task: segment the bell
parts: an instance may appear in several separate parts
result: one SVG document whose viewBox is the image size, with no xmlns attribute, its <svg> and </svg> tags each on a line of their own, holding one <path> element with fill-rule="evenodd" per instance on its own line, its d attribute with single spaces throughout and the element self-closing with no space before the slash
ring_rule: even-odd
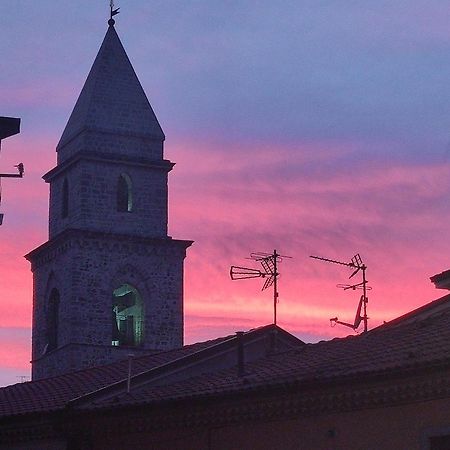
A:
<svg viewBox="0 0 450 450">
<path fill-rule="evenodd" d="M 112 340 L 115 341 L 119 341 L 120 339 L 120 333 L 117 322 L 117 318 L 116 314 L 114 310 L 112 310 Z"/>
<path fill-rule="evenodd" d="M 118 306 L 122 309 L 128 308 L 134 306 L 135 302 L 135 298 L 134 293 L 130 291 L 130 292 L 127 293 L 121 296 L 115 296 L 114 300 L 114 304 Z"/>
</svg>

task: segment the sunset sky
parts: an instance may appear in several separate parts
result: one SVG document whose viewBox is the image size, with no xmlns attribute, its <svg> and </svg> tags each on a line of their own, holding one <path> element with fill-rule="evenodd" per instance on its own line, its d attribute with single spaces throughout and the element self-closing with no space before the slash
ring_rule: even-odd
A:
<svg viewBox="0 0 450 450">
<path fill-rule="evenodd" d="M 191 343 L 270 323 L 272 319 L 271 290 L 260 292 L 262 280 L 230 281 L 229 265 L 258 265 L 246 259 L 252 251 L 278 251 L 294 258 L 281 262 L 279 325 L 307 342 L 352 334 L 349 328 L 328 326 L 330 316 L 352 322 L 360 293 L 338 290 L 335 284 L 348 282 L 348 268 L 309 259 L 310 254 L 348 261 L 359 252 L 368 267 L 370 328 L 446 294 L 434 288 L 428 277 L 450 268 L 450 5 L 438 0 L 346 0 L 121 0 L 116 29 L 166 134 L 165 157 L 177 163 L 169 178 L 169 231 L 174 238 L 194 240 L 185 263 L 185 341 Z M 107 0 L 58 1 L 2 0 L 0 6 L 0 53 L 3 59 L 0 74 L 0 115 L 22 117 L 22 134 L 3 141 L 0 163 L 1 172 L 14 171 L 13 164 L 25 163 L 25 179 L 3 179 L 1 210 L 5 215 L 0 231 L 0 385 L 18 382 L 20 376 L 30 374 L 32 275 L 24 255 L 47 240 L 48 186 L 40 177 L 56 164 L 55 148 L 105 34 L 109 5 Z"/>
</svg>

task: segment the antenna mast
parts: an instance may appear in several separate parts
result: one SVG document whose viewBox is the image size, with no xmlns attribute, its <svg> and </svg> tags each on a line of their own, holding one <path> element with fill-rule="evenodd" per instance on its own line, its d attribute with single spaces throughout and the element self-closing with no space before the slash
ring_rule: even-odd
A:
<svg viewBox="0 0 450 450">
<path fill-rule="evenodd" d="M 366 272 L 367 266 L 364 264 L 360 255 L 356 254 L 352 258 L 350 262 L 343 262 L 326 258 L 315 256 L 310 256 L 311 258 L 321 260 L 327 262 L 346 266 L 355 269 L 352 273 L 349 278 L 353 278 L 360 270 L 362 274 L 362 281 L 359 283 L 351 285 L 347 284 L 338 284 L 337 287 L 347 290 L 350 289 L 354 290 L 358 289 L 362 289 L 363 293 L 360 298 L 353 324 L 341 321 L 339 321 L 337 317 L 329 319 L 331 326 L 335 326 L 337 323 L 351 328 L 356 331 L 362 320 L 364 325 L 364 332 L 368 332 L 368 324 L 367 305 L 368 301 L 367 292 L 371 287 L 367 285 Z"/>
<path fill-rule="evenodd" d="M 280 274 L 278 271 L 278 265 L 282 260 L 284 258 L 291 258 L 288 256 L 279 255 L 275 249 L 272 254 L 260 252 L 250 254 L 250 258 L 261 263 L 263 270 L 256 269 L 238 266 L 231 266 L 230 271 L 230 276 L 232 280 L 246 279 L 251 278 L 267 278 L 263 284 L 262 291 L 273 285 L 273 311 L 274 316 L 273 323 L 277 325 L 277 304 L 279 300 L 278 285 L 278 278 Z"/>
</svg>

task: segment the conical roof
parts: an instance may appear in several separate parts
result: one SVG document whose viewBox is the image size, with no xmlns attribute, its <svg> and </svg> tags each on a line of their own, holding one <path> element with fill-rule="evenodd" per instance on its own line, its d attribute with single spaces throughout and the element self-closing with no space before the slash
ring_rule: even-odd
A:
<svg viewBox="0 0 450 450">
<path fill-rule="evenodd" d="M 164 134 L 118 36 L 112 24 L 108 29 L 100 49 L 70 117 L 57 147 L 58 150 L 83 131 L 94 131 L 123 135 L 145 137 L 157 140 L 164 140 Z"/>
</svg>

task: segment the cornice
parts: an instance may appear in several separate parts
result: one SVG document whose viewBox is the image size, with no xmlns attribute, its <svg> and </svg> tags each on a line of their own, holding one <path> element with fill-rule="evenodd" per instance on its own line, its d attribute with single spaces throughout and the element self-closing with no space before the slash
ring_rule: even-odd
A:
<svg viewBox="0 0 450 450">
<path fill-rule="evenodd" d="M 67 229 L 27 254 L 25 258 L 32 263 L 32 269 L 39 267 L 49 261 L 54 259 L 58 255 L 64 253 L 75 245 L 81 248 L 88 247 L 102 249 L 106 251 L 121 251 L 125 253 L 132 252 L 139 254 L 164 254 L 169 247 L 178 247 L 180 251 L 184 251 L 194 242 L 189 240 L 181 240 L 173 239 L 169 236 L 161 238 L 119 234 L 88 230 L 78 229 Z"/>
<path fill-rule="evenodd" d="M 157 136 L 153 134 L 149 133 L 138 133 L 114 130 L 114 131 L 103 129 L 105 128 L 96 127 L 92 126 L 85 126 L 83 127 L 64 142 L 63 144 L 59 143 L 56 148 L 56 152 L 60 152 L 73 141 L 80 136 L 84 134 L 91 133 L 107 135 L 110 135 L 114 137 L 121 137 L 139 139 L 143 139 L 152 142 L 165 142 L 165 135 L 161 136 Z"/>
<path fill-rule="evenodd" d="M 61 346 L 43 355 L 31 360 L 30 363 L 35 363 L 35 362 L 51 358 L 55 355 L 59 355 L 61 350 L 70 350 L 78 348 L 94 348 L 106 350 L 110 351 L 112 354 L 120 352 L 123 359 L 126 359 L 127 355 L 131 352 L 138 354 L 137 356 L 146 356 L 162 352 L 160 349 L 155 349 L 142 347 L 130 346 L 124 346 L 116 347 L 109 345 L 89 343 L 89 344 L 81 342 L 71 342 Z M 82 371 L 90 368 L 80 369 Z"/>
<path fill-rule="evenodd" d="M 60 175 L 68 170 L 68 169 L 81 161 L 85 161 L 98 162 L 110 164 L 125 164 L 140 167 L 144 167 L 148 169 L 155 169 L 170 172 L 175 165 L 173 162 L 163 159 L 160 160 L 148 159 L 144 157 L 136 157 L 124 155 L 118 155 L 109 153 L 81 151 L 71 157 L 44 174 L 42 178 L 48 183 Z"/>
</svg>

